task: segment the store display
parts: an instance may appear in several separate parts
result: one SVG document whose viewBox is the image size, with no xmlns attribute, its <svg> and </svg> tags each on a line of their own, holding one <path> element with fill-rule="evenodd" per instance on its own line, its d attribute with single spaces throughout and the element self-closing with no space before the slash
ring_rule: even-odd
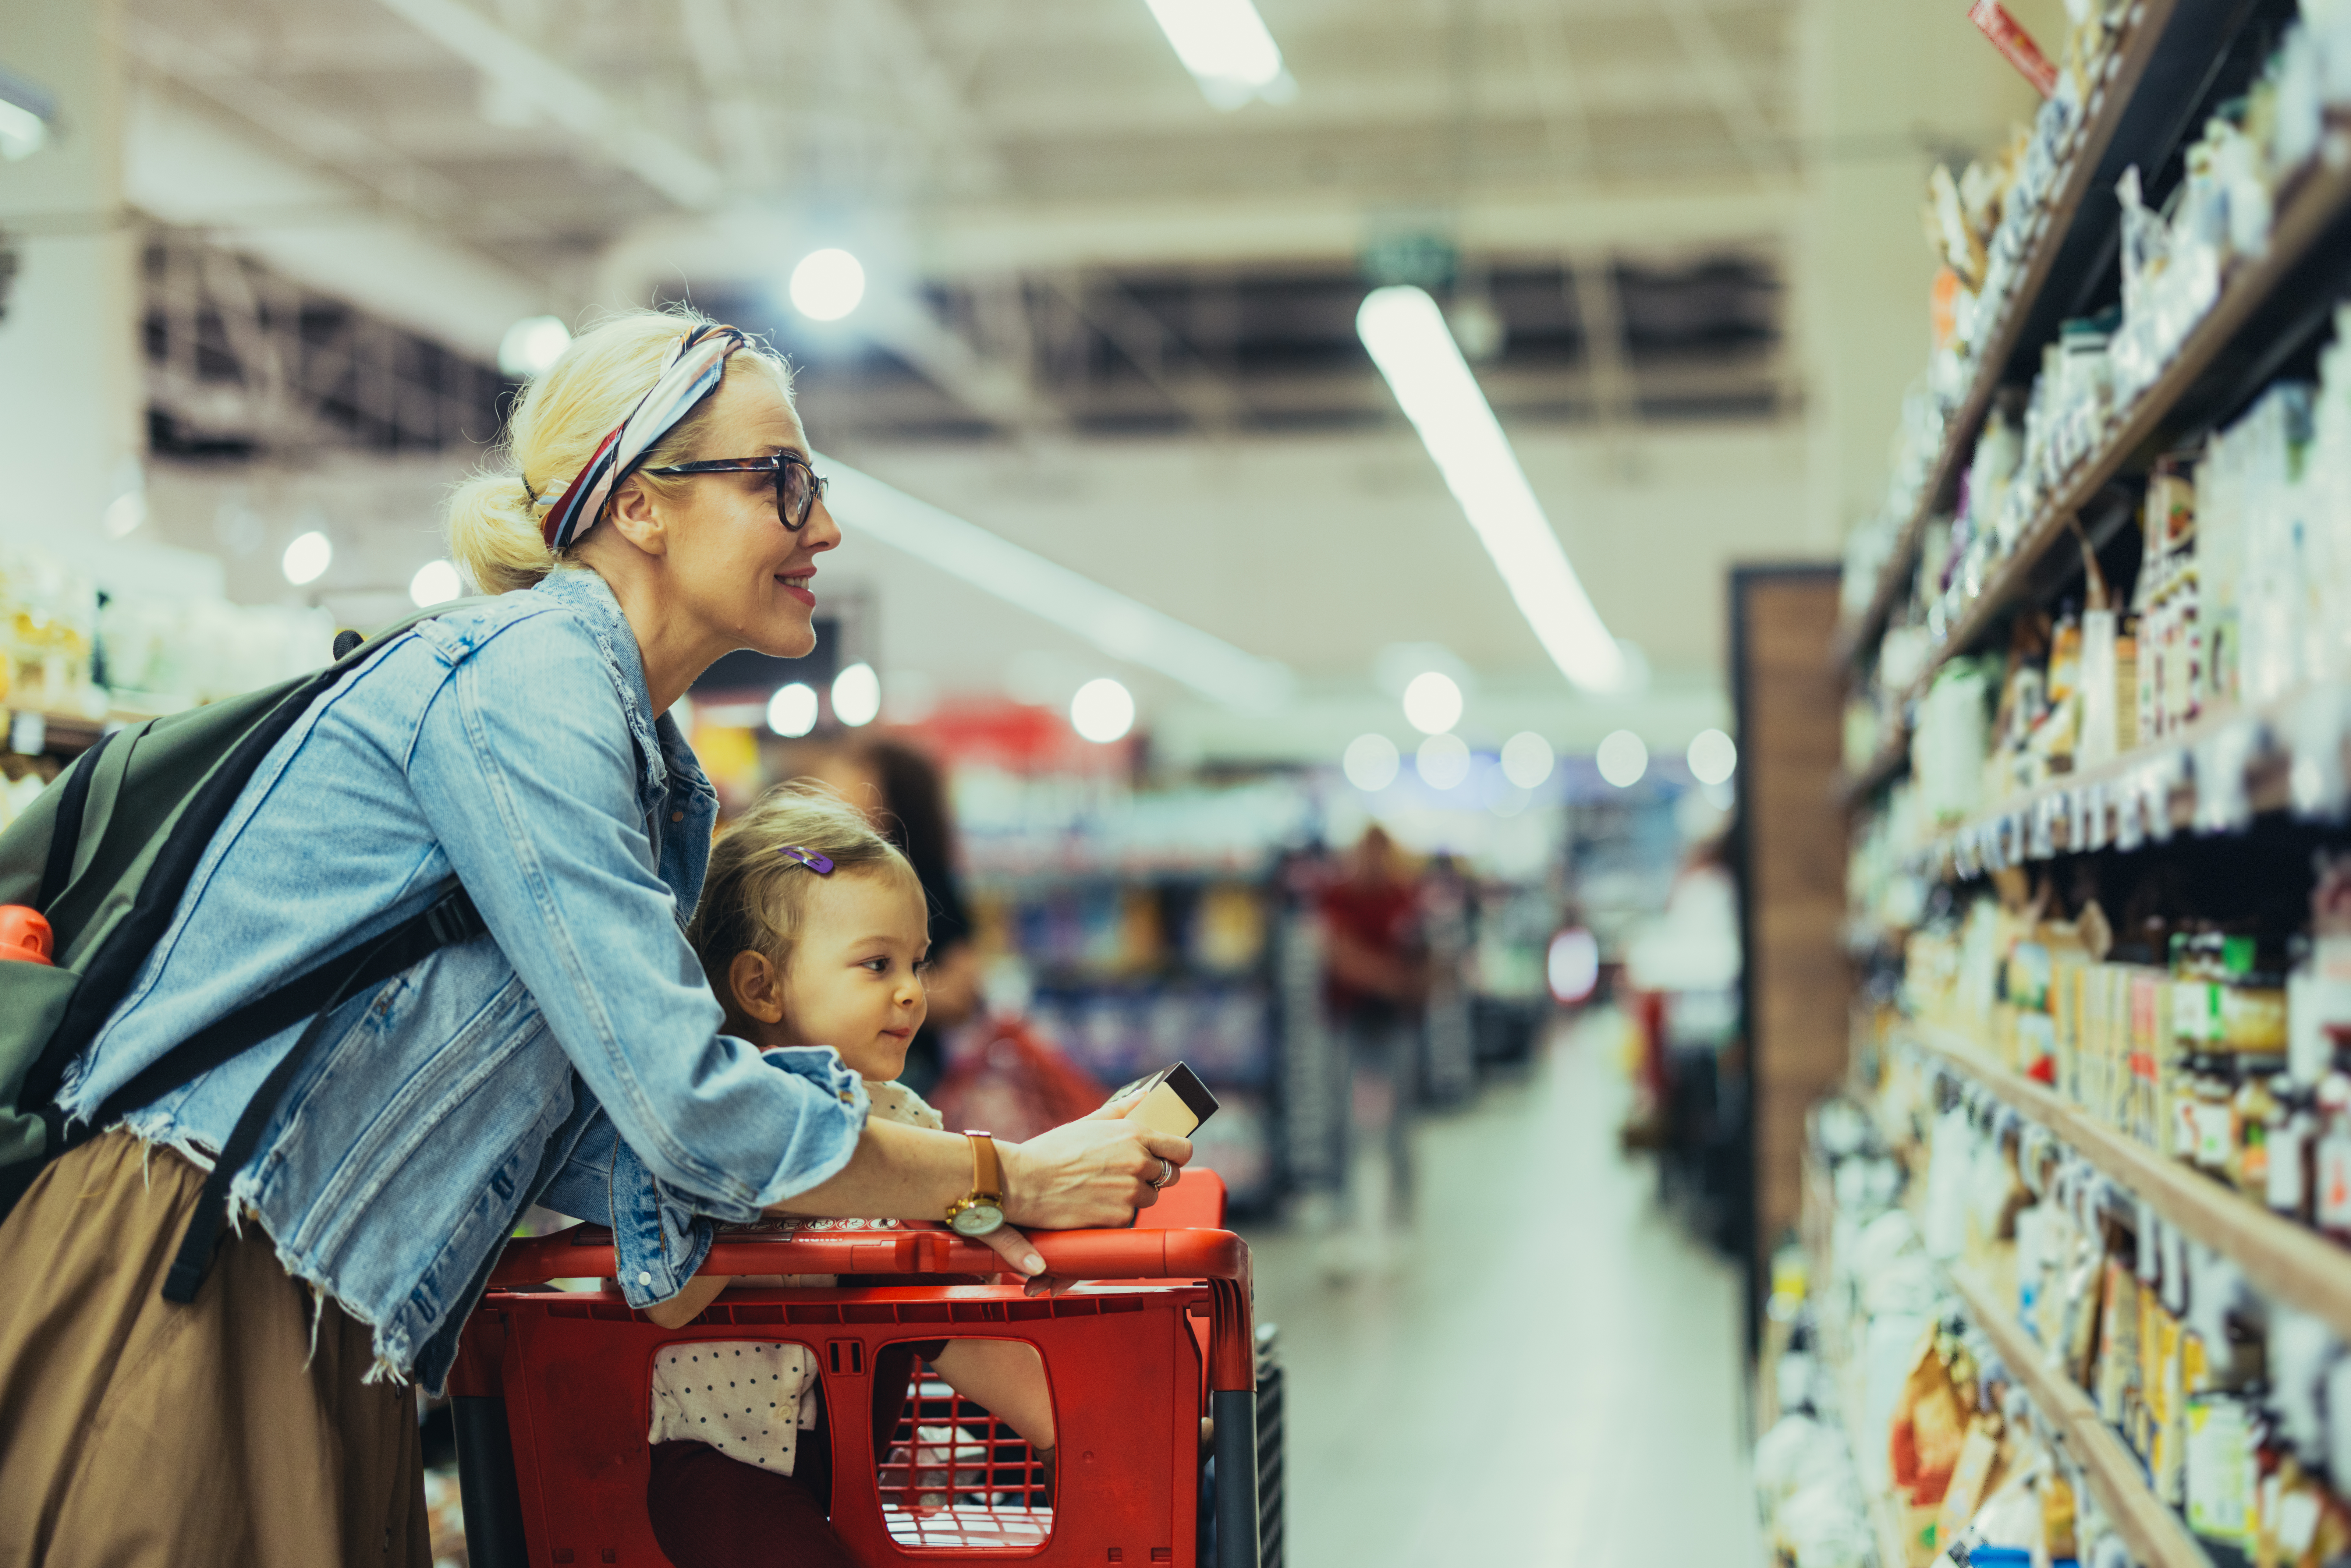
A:
<svg viewBox="0 0 2351 1568">
<path fill-rule="evenodd" d="M 96 738 L 105 726 L 144 718 L 257 689 L 322 666 L 329 661 L 336 626 L 326 610 L 101 594 L 87 576 L 36 545 L 0 542 L 0 828 L 5 828 L 54 777 L 64 760 Z"/>
<path fill-rule="evenodd" d="M 2074 317 L 2050 319 L 1978 375 L 1942 345 L 1928 384 L 1959 418 L 1919 482 L 1914 406 L 1896 480 L 1919 486 L 1848 560 L 1878 563 L 1844 592 L 1858 667 L 1845 728 L 1855 806 L 1846 944 L 1864 974 L 1849 1095 L 1815 1110 L 1805 1239 L 1815 1291 L 1784 1301 L 1862 1385 L 1846 1428 L 1908 1561 L 2100 1561 L 2325 1565 L 2351 1549 L 2351 863 L 2328 842 L 2351 791 L 2351 323 L 2332 281 L 2351 202 L 2339 117 L 2351 104 L 2351 10 L 2316 3 L 2239 35 L 2172 142 L 2139 145 L 2115 183 L 2109 273 L 2036 278 Z M 1929 239 L 1959 282 L 1949 338 L 1965 341 L 1984 179 L 1934 182 Z M 2286 807 L 2317 828 L 2291 851 L 2212 859 L 2184 837 L 2240 836 Z"/>
</svg>

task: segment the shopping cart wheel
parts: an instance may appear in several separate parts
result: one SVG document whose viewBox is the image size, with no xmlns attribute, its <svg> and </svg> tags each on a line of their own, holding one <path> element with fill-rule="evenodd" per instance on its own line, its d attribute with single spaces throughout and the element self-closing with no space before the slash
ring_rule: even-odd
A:
<svg viewBox="0 0 2351 1568">
<path fill-rule="evenodd" d="M 505 1398 L 457 1395 L 451 1401 L 469 1568 L 528 1568 L 528 1557 Z"/>
<path fill-rule="evenodd" d="M 1255 1391 L 1249 1390 L 1213 1390 L 1210 1396 L 1214 1428 L 1216 1568 L 1259 1568 L 1259 1519 Z"/>
</svg>

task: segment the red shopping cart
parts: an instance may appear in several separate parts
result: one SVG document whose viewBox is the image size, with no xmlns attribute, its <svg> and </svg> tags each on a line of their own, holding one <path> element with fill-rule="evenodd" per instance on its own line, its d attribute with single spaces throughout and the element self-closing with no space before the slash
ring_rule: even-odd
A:
<svg viewBox="0 0 2351 1568">
<path fill-rule="evenodd" d="M 1086 1281 L 1062 1296 L 1028 1298 L 1018 1284 L 852 1284 L 854 1276 L 994 1275 L 1002 1266 L 994 1252 L 942 1230 L 723 1234 L 705 1266 L 731 1275 L 833 1274 L 839 1289 L 733 1289 L 682 1330 L 664 1330 L 627 1306 L 618 1291 L 550 1291 L 544 1281 L 611 1275 L 611 1232 L 592 1226 L 509 1245 L 466 1329 L 451 1385 L 472 1568 L 664 1563 L 647 1519 L 649 1383 L 655 1351 L 688 1340 L 771 1339 L 804 1345 L 818 1363 L 833 1458 L 832 1524 L 852 1553 L 874 1567 L 904 1562 L 1172 1564 L 1199 1563 L 1203 1526 L 1214 1538 L 1213 1568 L 1261 1568 L 1256 1374 L 1247 1245 L 1222 1228 L 1165 1228 L 1196 1218 L 1221 1222 L 1222 1184 L 1194 1172 L 1134 1229 L 1033 1234 L 1052 1274 Z M 932 1378 L 902 1347 L 947 1337 L 1024 1340 L 1041 1355 L 1054 1399 L 1057 1448 L 1040 1460 L 1013 1431 Z M 1201 1518 L 1202 1416 L 1210 1416 L 1216 1480 L 1212 1519 Z M 873 1378 L 912 1366 L 905 1400 L 874 1400 Z M 876 1444 L 872 1412 L 894 1409 L 896 1427 Z"/>
</svg>

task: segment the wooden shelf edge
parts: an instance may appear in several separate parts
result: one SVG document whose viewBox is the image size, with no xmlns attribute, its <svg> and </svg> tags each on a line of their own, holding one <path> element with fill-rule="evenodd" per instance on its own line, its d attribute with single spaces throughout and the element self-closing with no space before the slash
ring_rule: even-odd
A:
<svg viewBox="0 0 2351 1568">
<path fill-rule="evenodd" d="M 2260 1293 L 2325 1321 L 2338 1334 L 2351 1339 L 2351 1251 L 2091 1119 L 2051 1091 L 1991 1062 L 1971 1039 L 1938 1027 L 1910 1021 L 1903 1029 L 1917 1044 L 1945 1060 L 2033 1119 L 2186 1235 L 2231 1260 Z"/>
<path fill-rule="evenodd" d="M 2030 253 L 1983 343 L 1967 392 L 1946 423 L 1944 438 L 1917 504 L 1879 575 L 1867 607 L 1852 625 L 1839 632 L 1835 643 L 1842 664 L 1852 665 L 1880 633 L 1890 614 L 1927 523 L 1949 488 L 1985 418 L 2032 306 L 2043 287 L 2095 174 L 2171 17 L 2176 0 L 2144 0 L 2137 16 L 2115 47 L 2097 115 L 2080 129 L 2063 176 L 2054 184 Z"/>
<path fill-rule="evenodd" d="M 2351 209 L 2351 157 L 2331 165 L 2328 157 L 2341 157 L 2335 131 L 2323 154 L 2277 214 L 2266 256 L 2239 269 L 2164 369 L 2026 529 L 2015 551 L 1996 569 L 1940 646 L 1932 651 L 1908 697 L 1922 699 L 1940 667 L 1974 646 L 1999 616 L 2007 613 L 2048 553 L 2071 538 L 2071 521 L 2153 436 L 2172 409 L 2330 226 Z"/>
<path fill-rule="evenodd" d="M 1976 1322 L 1998 1350 L 2005 1365 L 2060 1431 L 2110 1520 L 2138 1559 L 2149 1568 L 2212 1568 L 2212 1560 L 2179 1517 L 2155 1495 L 2142 1478 L 2137 1459 L 2100 1417 L 2085 1394 L 2059 1370 L 2047 1365 L 2037 1344 L 1982 1284 L 1956 1267 L 1945 1272 Z"/>
</svg>

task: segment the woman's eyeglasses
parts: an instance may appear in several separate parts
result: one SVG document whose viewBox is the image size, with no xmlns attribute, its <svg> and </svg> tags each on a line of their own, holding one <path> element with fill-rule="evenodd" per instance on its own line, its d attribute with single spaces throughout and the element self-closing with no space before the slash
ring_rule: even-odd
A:
<svg viewBox="0 0 2351 1568">
<path fill-rule="evenodd" d="M 786 530 L 797 533 L 804 527 L 816 502 L 826 492 L 826 481 L 815 474 L 808 459 L 796 453 L 786 452 L 761 458 L 692 462 L 641 470 L 645 473 L 672 476 L 725 473 L 769 473 L 773 475 L 778 519 Z"/>
</svg>

